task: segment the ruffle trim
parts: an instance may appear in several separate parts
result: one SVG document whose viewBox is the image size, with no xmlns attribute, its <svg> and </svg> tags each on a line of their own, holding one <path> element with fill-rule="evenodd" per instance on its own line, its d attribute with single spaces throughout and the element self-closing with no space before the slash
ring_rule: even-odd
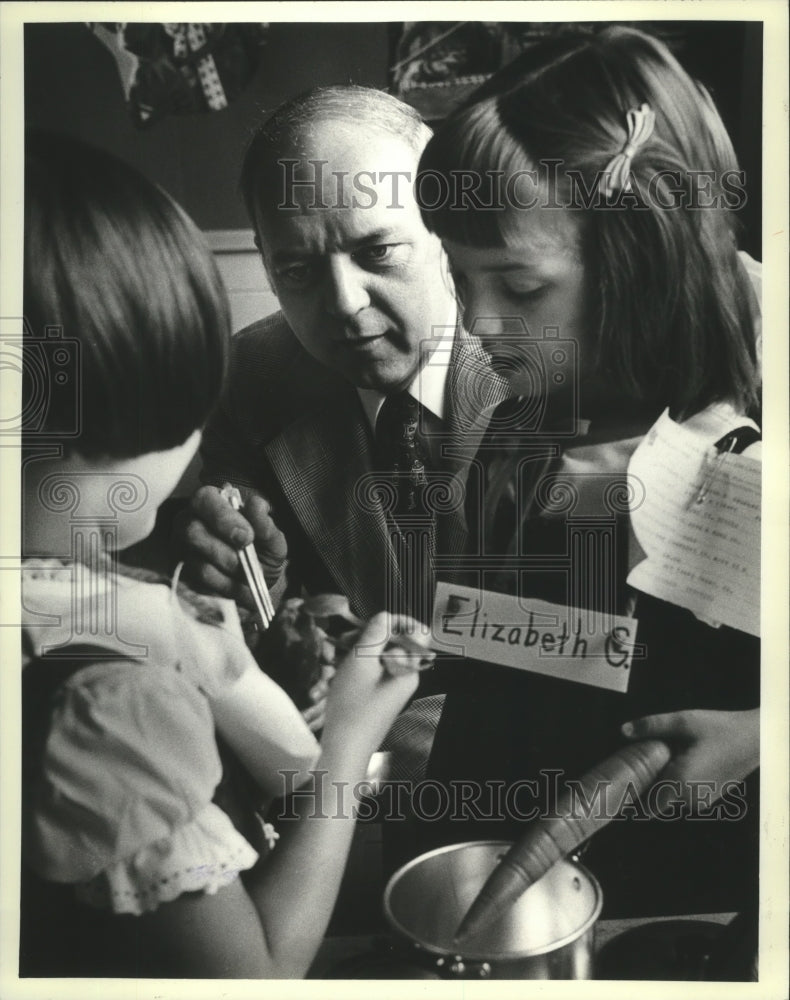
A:
<svg viewBox="0 0 790 1000">
<path fill-rule="evenodd" d="M 54 559 L 29 558 L 24 561 L 22 569 L 26 579 L 38 581 L 42 580 L 60 582 L 66 579 L 66 575 L 71 573 L 73 565 L 70 561 Z M 70 584 L 70 576 L 66 582 Z"/>
<path fill-rule="evenodd" d="M 95 908 L 136 915 L 156 910 L 160 904 L 172 901 L 184 893 L 201 891 L 212 895 L 237 878 L 240 872 L 252 868 L 260 856 L 237 831 L 225 813 L 210 803 L 198 816 L 166 837 L 149 844 L 129 858 L 116 862 L 89 881 L 75 885 L 77 898 Z"/>
<path fill-rule="evenodd" d="M 209 697 L 218 696 L 235 683 L 246 670 L 257 667 L 245 641 L 235 604 L 227 599 L 195 595 L 194 601 L 176 600 L 161 579 L 138 578 L 136 569 L 128 576 L 123 566 L 115 575 L 94 573 L 89 567 L 78 567 L 75 562 L 52 559 L 26 559 L 23 564 L 22 583 L 23 622 L 30 650 L 25 662 L 44 653 L 47 648 L 74 642 L 74 617 L 77 612 L 87 621 L 88 609 L 73 604 L 75 574 L 79 574 L 86 601 L 100 597 L 114 602 L 114 614 L 122 625 L 123 639 L 108 633 L 101 641 L 102 648 L 115 652 L 123 659 L 135 659 L 139 654 L 133 647 L 147 648 L 147 658 L 164 668 L 169 667 L 182 672 Z M 198 602 L 205 613 L 210 606 L 216 619 L 212 625 L 201 620 L 193 603 Z M 57 626 L 42 621 L 42 615 L 61 617 Z"/>
</svg>

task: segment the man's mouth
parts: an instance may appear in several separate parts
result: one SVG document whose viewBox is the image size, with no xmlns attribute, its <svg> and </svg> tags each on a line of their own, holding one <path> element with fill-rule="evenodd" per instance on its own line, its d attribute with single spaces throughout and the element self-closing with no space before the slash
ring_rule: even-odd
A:
<svg viewBox="0 0 790 1000">
<path fill-rule="evenodd" d="M 364 351 L 381 341 L 387 336 L 384 332 L 379 334 L 364 336 L 356 336 L 345 338 L 340 338 L 335 341 L 336 345 L 342 349 L 353 351 Z"/>
</svg>

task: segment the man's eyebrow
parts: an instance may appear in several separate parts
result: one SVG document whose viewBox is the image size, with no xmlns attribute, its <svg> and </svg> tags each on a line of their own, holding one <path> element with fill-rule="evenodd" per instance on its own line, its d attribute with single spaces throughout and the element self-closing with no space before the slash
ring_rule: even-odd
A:
<svg viewBox="0 0 790 1000">
<path fill-rule="evenodd" d="M 366 233 L 358 237 L 346 240 L 337 249 L 350 252 L 369 246 L 385 243 L 403 243 L 409 241 L 392 228 L 381 228 Z M 322 258 L 325 254 L 312 252 L 309 248 L 299 249 L 282 248 L 272 252 L 272 261 L 276 264 L 284 264 Z"/>
<path fill-rule="evenodd" d="M 382 228 L 365 234 L 358 238 L 348 241 L 348 248 L 353 250 L 360 247 L 390 242 L 403 242 L 402 238 L 400 238 L 395 230 L 387 228 Z"/>
<path fill-rule="evenodd" d="M 284 249 L 275 251 L 271 254 L 273 263 L 278 264 L 287 264 L 287 263 L 304 261 L 319 255 L 312 254 L 306 250 L 288 250 Z"/>
</svg>

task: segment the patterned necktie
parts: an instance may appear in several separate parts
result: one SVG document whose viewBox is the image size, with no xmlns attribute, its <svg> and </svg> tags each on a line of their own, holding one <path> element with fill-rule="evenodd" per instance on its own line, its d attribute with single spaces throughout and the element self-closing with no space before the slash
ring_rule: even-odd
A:
<svg viewBox="0 0 790 1000">
<path fill-rule="evenodd" d="M 397 556 L 403 587 L 401 598 L 390 602 L 392 610 L 411 614 L 423 622 L 429 622 L 433 595 L 433 561 L 435 553 L 435 530 L 434 517 L 428 498 L 429 479 L 426 470 L 426 453 L 417 433 L 420 415 L 420 404 L 405 391 L 385 397 L 376 422 L 376 467 L 383 473 L 386 488 L 385 504 L 391 519 L 391 540 Z"/>
</svg>

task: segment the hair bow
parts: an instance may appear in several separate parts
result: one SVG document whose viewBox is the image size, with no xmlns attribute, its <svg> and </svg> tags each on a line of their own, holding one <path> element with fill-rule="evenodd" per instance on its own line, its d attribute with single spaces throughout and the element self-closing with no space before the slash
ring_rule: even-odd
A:
<svg viewBox="0 0 790 1000">
<path fill-rule="evenodd" d="M 627 120 L 628 138 L 621 151 L 612 158 L 605 169 L 603 177 L 603 191 L 606 197 L 611 197 L 617 191 L 631 191 L 630 176 L 631 161 L 634 155 L 648 140 L 653 132 L 655 124 L 655 113 L 646 102 L 639 107 L 627 111 Z"/>
</svg>

